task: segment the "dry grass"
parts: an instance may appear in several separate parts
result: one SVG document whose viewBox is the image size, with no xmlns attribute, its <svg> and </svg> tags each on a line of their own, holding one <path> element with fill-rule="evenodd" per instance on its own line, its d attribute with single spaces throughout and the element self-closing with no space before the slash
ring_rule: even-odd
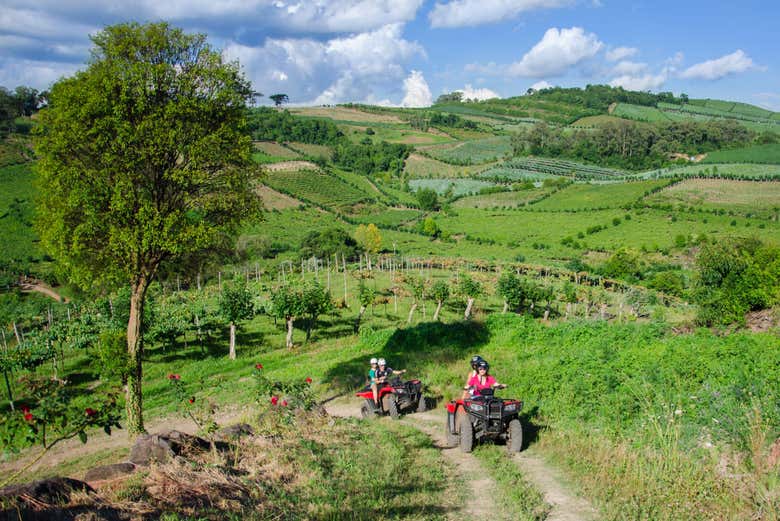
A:
<svg viewBox="0 0 780 521">
<path fill-rule="evenodd" d="M 304 203 L 287 195 L 276 191 L 265 185 L 260 185 L 256 190 L 257 193 L 262 200 L 265 209 L 274 210 L 281 210 L 298 207 Z"/>
<path fill-rule="evenodd" d="M 254 142 L 254 148 L 259 151 L 271 156 L 282 158 L 295 159 L 301 156 L 293 150 L 275 142 L 267 141 Z"/>
<path fill-rule="evenodd" d="M 744 212 L 767 210 L 780 206 L 780 183 L 734 180 L 702 179 L 688 179 L 671 186 L 650 197 L 651 202 L 682 204 L 688 206 L 702 206 L 707 208 L 733 210 Z"/>
<path fill-rule="evenodd" d="M 293 108 L 289 110 L 294 114 L 304 116 L 329 118 L 335 120 L 376 123 L 405 123 L 396 116 L 385 114 L 378 114 L 365 112 L 355 109 L 343 107 L 302 107 L 300 108 Z"/>
</svg>

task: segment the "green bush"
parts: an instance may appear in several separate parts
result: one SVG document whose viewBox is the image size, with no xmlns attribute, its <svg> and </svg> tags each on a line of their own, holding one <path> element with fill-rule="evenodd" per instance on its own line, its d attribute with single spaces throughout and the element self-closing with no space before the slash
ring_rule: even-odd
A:
<svg viewBox="0 0 780 521">
<path fill-rule="evenodd" d="M 108 329 L 101 331 L 98 337 L 97 346 L 98 367 L 101 377 L 110 381 L 121 381 L 123 385 L 126 383 L 127 377 L 131 369 L 129 362 L 127 351 L 127 340 L 126 331 L 122 329 Z"/>
</svg>

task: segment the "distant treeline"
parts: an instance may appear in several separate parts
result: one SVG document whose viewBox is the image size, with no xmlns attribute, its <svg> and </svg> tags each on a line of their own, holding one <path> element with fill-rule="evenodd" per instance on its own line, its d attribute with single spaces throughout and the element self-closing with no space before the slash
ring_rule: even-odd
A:
<svg viewBox="0 0 780 521">
<path fill-rule="evenodd" d="M 248 129 L 254 139 L 262 141 L 295 142 L 330 146 L 333 150 L 331 159 L 334 164 L 344 169 L 363 174 L 371 174 L 388 171 L 398 173 L 403 170 L 404 162 L 412 150 L 411 146 L 383 142 L 375 143 L 368 138 L 369 143 L 354 144 L 341 132 L 336 124 L 327 120 L 297 117 L 286 111 L 280 111 L 269 108 L 256 108 L 251 110 L 248 116 Z"/>
<path fill-rule="evenodd" d="M 685 93 L 676 98 L 672 92 L 663 92 L 655 94 L 649 92 L 633 91 L 626 90 L 621 87 L 612 87 L 608 85 L 587 85 L 584 89 L 578 88 L 570 88 L 554 87 L 537 90 L 529 89 L 528 96 L 535 99 L 578 105 L 588 108 L 606 111 L 612 103 L 627 103 L 646 106 L 655 106 L 660 102 L 677 104 L 688 103 L 688 97 Z"/>
<path fill-rule="evenodd" d="M 18 86 L 12 91 L 4 87 L 0 86 L 0 135 L 9 132 L 14 132 L 25 131 L 30 127 L 17 128 L 16 118 L 23 116 L 30 116 L 36 112 L 47 103 L 48 95 L 47 91 L 40 92 L 33 88 L 25 86 Z"/>
<path fill-rule="evenodd" d="M 568 131 L 562 128 L 552 128 L 542 121 L 529 129 L 524 129 L 514 134 L 511 141 L 514 154 L 518 156 L 535 155 L 571 158 L 613 167 L 632 170 L 659 168 L 671 162 L 670 153 L 681 153 L 693 155 L 720 149 L 744 146 L 752 142 L 756 137 L 755 133 L 734 121 L 720 120 L 703 122 L 675 122 L 655 126 L 626 121 L 610 122 L 593 131 Z"/>
</svg>

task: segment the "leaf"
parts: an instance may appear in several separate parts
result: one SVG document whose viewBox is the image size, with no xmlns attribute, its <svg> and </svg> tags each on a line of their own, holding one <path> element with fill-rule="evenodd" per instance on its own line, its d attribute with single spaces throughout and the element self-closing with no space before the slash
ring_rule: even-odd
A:
<svg viewBox="0 0 780 521">
<path fill-rule="evenodd" d="M 78 434 L 78 436 L 80 440 L 83 444 L 86 444 L 87 440 L 87 435 L 84 431 L 80 431 Z"/>
<path fill-rule="evenodd" d="M 106 434 L 110 436 L 111 434 L 111 426 L 107 424 L 108 425 L 105 425 L 103 429 Z"/>
</svg>

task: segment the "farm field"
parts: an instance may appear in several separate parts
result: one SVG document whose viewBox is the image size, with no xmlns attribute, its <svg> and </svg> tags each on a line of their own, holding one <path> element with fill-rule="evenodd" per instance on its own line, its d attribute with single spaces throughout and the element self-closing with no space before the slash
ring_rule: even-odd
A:
<svg viewBox="0 0 780 521">
<path fill-rule="evenodd" d="M 283 158 L 287 160 L 300 158 L 300 154 L 294 150 L 292 150 L 286 146 L 272 141 L 262 141 L 253 143 L 255 150 L 263 153 L 269 156 Z"/>
<path fill-rule="evenodd" d="M 780 182 L 763 182 L 732 180 L 700 179 L 687 179 L 662 190 L 646 198 L 646 202 L 661 204 L 671 204 L 677 206 L 729 211 L 760 216 L 776 215 L 780 207 Z"/>
<path fill-rule="evenodd" d="M 415 131 L 406 126 L 365 126 L 353 124 L 343 124 L 339 127 L 349 139 L 354 143 L 359 143 L 368 137 L 375 142 L 385 141 L 391 143 L 423 146 L 454 142 L 452 138 L 439 133 Z M 369 127 L 374 133 L 369 135 L 365 132 Z"/>
<path fill-rule="evenodd" d="M 323 157 L 327 159 L 330 159 L 332 155 L 332 150 L 330 146 L 312 144 L 291 142 L 286 144 L 287 146 L 302 155 L 315 158 L 319 157 Z"/>
<path fill-rule="evenodd" d="M 739 149 L 715 151 L 707 155 L 703 162 L 706 163 L 755 163 L 780 164 L 780 144 L 768 144 L 766 145 L 757 145 L 745 148 Z"/>
<path fill-rule="evenodd" d="M 306 117 L 326 118 L 338 121 L 373 123 L 381 123 L 402 124 L 405 122 L 396 116 L 382 113 L 382 114 L 364 111 L 353 108 L 334 106 L 336 107 L 302 107 L 288 109 L 294 114 Z"/>
<path fill-rule="evenodd" d="M 537 179 L 543 179 L 553 176 L 564 176 L 585 179 L 612 179 L 625 176 L 625 172 L 618 170 L 590 165 L 557 158 L 531 157 L 515 157 L 497 166 L 493 169 L 482 172 L 481 177 L 487 178 L 491 177 L 502 178 L 509 180 L 529 178 L 531 174 L 538 175 Z"/>
<path fill-rule="evenodd" d="M 700 176 L 707 177 L 730 176 L 736 176 L 748 178 L 780 177 L 780 165 L 741 163 L 708 163 L 706 164 L 695 164 L 683 166 L 678 166 L 650 171 L 639 174 L 633 177 L 646 179 L 679 176 Z"/>
<path fill-rule="evenodd" d="M 460 166 L 454 165 L 433 159 L 413 152 L 407 159 L 405 165 L 404 174 L 411 178 L 450 178 L 467 177 L 488 167 L 487 165 L 473 166 Z"/>
<path fill-rule="evenodd" d="M 453 146 L 431 148 L 427 148 L 424 152 L 434 158 L 442 161 L 465 165 L 482 164 L 494 161 L 500 159 L 511 151 L 510 140 L 509 136 L 496 136 L 470 141 L 466 141 Z"/>
<path fill-rule="evenodd" d="M 282 170 L 270 172 L 264 182 L 272 188 L 300 199 L 305 202 L 310 201 L 319 205 L 341 208 L 374 198 L 367 193 L 359 190 L 334 176 L 322 172 L 318 170 Z"/>
<path fill-rule="evenodd" d="M 497 207 L 509 206 L 514 207 L 521 206 L 536 200 L 549 193 L 551 188 L 536 188 L 480 195 L 462 197 L 458 199 L 453 203 L 453 207 L 458 208 L 472 208 L 491 209 Z"/>
<path fill-rule="evenodd" d="M 617 183 L 603 185 L 583 183 L 573 184 L 562 189 L 537 203 L 533 204 L 531 208 L 535 210 L 558 211 L 565 211 L 589 209 L 617 208 L 629 205 L 642 197 L 645 193 L 663 186 L 668 183 L 665 181 L 642 181 L 638 182 Z"/>
<path fill-rule="evenodd" d="M 493 187 L 496 183 L 473 179 L 413 179 L 408 181 L 411 191 L 415 192 L 421 189 L 431 189 L 435 191 L 441 196 L 449 192 L 454 196 L 458 196 L 477 193 L 482 189 Z"/>
</svg>

